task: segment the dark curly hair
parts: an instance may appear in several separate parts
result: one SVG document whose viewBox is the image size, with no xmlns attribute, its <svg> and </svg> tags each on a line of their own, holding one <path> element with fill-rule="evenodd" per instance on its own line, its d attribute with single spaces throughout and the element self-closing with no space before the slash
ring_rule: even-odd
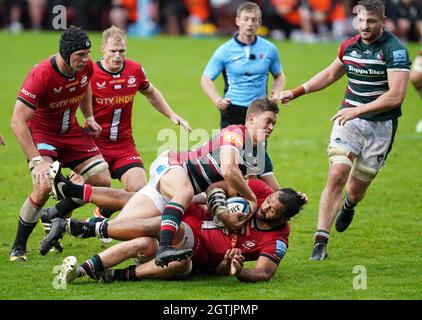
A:
<svg viewBox="0 0 422 320">
<path fill-rule="evenodd" d="M 278 191 L 278 200 L 285 206 L 286 210 L 283 215 L 286 218 L 290 218 L 296 215 L 303 207 L 307 202 L 307 199 L 305 195 L 290 188 L 283 188 Z"/>
</svg>

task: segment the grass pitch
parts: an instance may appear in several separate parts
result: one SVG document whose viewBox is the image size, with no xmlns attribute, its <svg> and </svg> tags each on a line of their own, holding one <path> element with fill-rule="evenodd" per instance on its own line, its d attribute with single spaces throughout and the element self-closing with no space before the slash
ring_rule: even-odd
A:
<svg viewBox="0 0 422 320">
<path fill-rule="evenodd" d="M 421 159 L 422 135 L 415 133 L 415 124 L 422 116 L 422 102 L 413 88 L 409 86 L 393 149 L 386 165 L 375 180 L 363 202 L 359 204 L 353 224 L 343 235 L 332 230 L 328 249 L 330 258 L 320 263 L 307 261 L 312 249 L 320 194 L 325 184 L 327 169 L 326 147 L 331 127 L 330 117 L 335 113 L 343 96 L 346 83 L 344 79 L 322 92 L 302 97 L 280 112 L 277 125 L 269 143 L 269 151 L 274 161 L 276 176 L 281 184 L 307 193 L 310 201 L 306 208 L 291 222 L 292 230 L 289 249 L 273 279 L 267 283 L 249 284 L 241 283 L 234 278 L 196 277 L 183 281 L 156 281 L 148 280 L 130 283 L 99 284 L 88 279 L 79 279 L 63 290 L 54 289 L 52 284 L 54 267 L 67 255 L 75 255 L 80 261 L 104 249 L 97 239 L 77 240 L 68 237 L 63 240 L 64 253 L 40 256 L 37 249 L 44 232 L 39 224 L 28 241 L 28 263 L 12 263 L 7 260 L 14 239 L 20 207 L 30 191 L 31 183 L 24 156 L 9 126 L 16 96 L 23 80 L 31 66 L 57 51 L 59 33 L 28 33 L 13 35 L 1 32 L 0 43 L 6 44 L 0 54 L 0 131 L 5 137 L 6 145 L 0 147 L 0 299 L 116 299 L 120 300 L 139 299 L 198 299 L 202 300 L 237 299 L 422 299 L 421 253 L 422 240 L 422 164 Z M 142 62 L 152 83 L 160 89 L 174 110 L 187 119 L 193 128 L 205 128 L 209 133 L 220 125 L 218 112 L 201 90 L 199 80 L 206 63 L 215 49 L 224 39 L 202 39 L 158 37 L 149 39 L 129 38 L 128 58 Z M 316 44 L 310 45 L 276 42 L 287 79 L 287 88 L 297 86 L 335 59 L 338 44 Z M 133 123 L 136 143 L 147 166 L 151 163 L 163 142 L 156 139 L 162 128 L 178 129 L 149 106 L 145 98 L 139 95 L 135 100 Z M 92 59 L 97 60 L 100 56 L 100 34 L 91 33 L 93 44 Z M 94 207 L 90 205 L 75 211 L 74 217 L 87 218 Z M 362 276 L 366 271 L 366 288 L 356 289 L 356 284 L 365 285 L 355 276 Z M 412 60 L 419 49 L 416 44 L 408 44 Z M 197 138 L 191 137 L 190 145 L 197 143 Z M 119 187 L 119 182 L 115 181 L 113 185 Z M 218 84 L 222 88 L 221 78 Z"/>
</svg>

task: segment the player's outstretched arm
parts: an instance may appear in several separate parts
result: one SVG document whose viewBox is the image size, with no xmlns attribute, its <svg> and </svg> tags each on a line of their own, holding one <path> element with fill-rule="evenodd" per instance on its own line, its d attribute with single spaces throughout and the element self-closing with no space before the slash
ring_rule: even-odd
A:
<svg viewBox="0 0 422 320">
<path fill-rule="evenodd" d="M 328 67 L 318 73 L 308 81 L 302 85 L 294 89 L 282 91 L 279 96 L 279 100 L 282 104 L 286 104 L 290 101 L 301 96 L 301 95 L 322 90 L 338 80 L 342 77 L 345 73 L 343 65 L 337 57 Z"/>
<path fill-rule="evenodd" d="M 251 269 L 243 268 L 243 263 L 240 262 L 238 256 L 235 256 L 232 260 L 231 267 L 232 273 L 239 281 L 246 282 L 253 282 L 266 281 L 270 280 L 277 271 L 278 265 L 267 258 L 263 256 L 260 256 L 256 263 L 256 267 Z"/>
<path fill-rule="evenodd" d="M 191 127 L 188 124 L 188 122 L 174 112 L 169 105 L 160 91 L 150 83 L 149 87 L 145 90 L 141 92 L 149 101 L 152 106 L 158 111 L 168 118 L 175 124 L 182 126 L 186 130 L 190 132 L 192 131 Z"/>
</svg>

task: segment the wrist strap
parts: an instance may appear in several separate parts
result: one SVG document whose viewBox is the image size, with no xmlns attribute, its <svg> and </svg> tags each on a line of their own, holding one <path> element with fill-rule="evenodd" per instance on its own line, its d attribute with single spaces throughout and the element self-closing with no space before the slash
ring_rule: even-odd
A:
<svg viewBox="0 0 422 320">
<path fill-rule="evenodd" d="M 28 164 L 29 166 L 30 171 L 32 171 L 36 165 L 38 165 L 41 161 L 42 163 L 43 159 L 41 155 L 37 155 L 39 156 L 36 156 L 30 159 Z"/>
<path fill-rule="evenodd" d="M 306 85 L 302 85 L 296 88 L 291 90 L 292 94 L 293 94 L 294 98 L 296 98 L 305 94 L 309 91 L 309 89 L 307 85 L 305 84 Z"/>
</svg>

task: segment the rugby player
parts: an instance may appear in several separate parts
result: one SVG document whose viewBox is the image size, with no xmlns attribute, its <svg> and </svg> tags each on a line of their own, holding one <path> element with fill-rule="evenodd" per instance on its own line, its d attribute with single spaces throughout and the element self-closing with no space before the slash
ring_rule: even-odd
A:
<svg viewBox="0 0 422 320">
<path fill-rule="evenodd" d="M 112 178 L 120 180 L 127 191 L 136 192 L 146 185 L 146 176 L 143 162 L 136 148 L 132 131 L 132 109 L 135 95 L 139 92 L 145 96 L 153 107 L 176 124 L 180 125 L 187 130 L 192 131 L 186 121 L 177 115 L 170 107 L 159 90 L 149 81 L 141 64 L 126 58 L 127 46 L 127 37 L 123 30 L 113 26 L 103 32 L 101 49 L 103 54 L 102 58 L 94 64 L 94 72 L 91 82 L 93 111 L 96 121 L 102 128 L 101 134 L 94 140 L 108 165 Z M 43 221 L 50 221 L 57 217 L 64 217 L 56 207 L 52 207 L 42 214 Z M 98 207 L 94 210 L 96 216 L 110 217 L 113 211 Z"/>
<path fill-rule="evenodd" d="M 109 186 L 111 182 L 108 166 L 101 155 L 92 138 L 98 136 L 101 132 L 101 127 L 95 120 L 92 112 L 90 80 L 93 75 L 93 64 L 90 59 L 91 43 L 86 32 L 76 27 L 71 27 L 62 32 L 58 53 L 34 66 L 26 78 L 19 92 L 11 122 L 12 129 L 28 161 L 33 183 L 32 192 L 25 201 L 20 211 L 16 237 L 10 253 L 10 261 L 26 261 L 26 243 L 40 217 L 42 207 L 49 197 L 51 186 L 48 173 L 50 164 L 55 160 L 59 160 L 64 167 L 68 167 L 82 176 L 84 180 L 94 185 Z M 82 205 L 69 198 L 60 202 L 60 207 L 63 212 L 68 213 Z M 75 114 L 79 106 L 86 121 L 87 131 L 78 124 Z"/>
<path fill-rule="evenodd" d="M 118 217 L 148 217 L 162 215 L 162 219 L 160 231 L 160 245 L 155 262 L 158 266 L 163 266 L 174 260 L 185 259 L 193 253 L 191 249 L 176 249 L 172 246 L 173 240 L 179 226 L 185 210 L 191 203 L 194 195 L 204 192 L 213 184 L 222 181 L 226 183 L 228 189 L 233 190 L 242 196 L 249 202 L 252 214 L 257 209 L 256 198 L 245 181 L 244 176 L 250 174 L 259 174 L 265 168 L 265 142 L 273 131 L 278 111 L 277 103 L 267 98 L 262 98 L 254 101 L 248 110 L 246 125 L 234 125 L 222 130 L 218 135 L 202 146 L 195 150 L 179 153 L 172 151 L 166 151 L 153 162 L 150 169 L 150 182 L 131 198 Z M 240 228 L 247 220 L 239 221 L 239 217 L 243 213 L 230 214 L 223 208 L 218 213 L 218 218 L 230 229 L 235 230 Z M 40 249 L 44 255 L 52 241 L 58 239 L 60 232 L 51 232 L 41 245 Z M 63 224 L 54 218 L 52 225 L 52 230 L 60 229 L 56 224 Z M 85 194 L 83 198 L 89 201 L 89 195 Z M 56 194 L 61 192 L 56 189 Z"/>
<path fill-rule="evenodd" d="M 348 78 L 347 89 L 339 111 L 330 119 L 334 122 L 328 147 L 329 166 L 327 182 L 320 199 L 318 222 L 313 251 L 310 260 L 319 261 L 327 258 L 327 245 L 332 224 L 337 215 L 335 227 L 338 232 L 344 232 L 352 222 L 356 206 L 363 198 L 369 186 L 385 162 L 388 154 L 391 150 L 398 124 L 398 119 L 401 115 L 401 108 L 406 92 L 409 75 L 410 62 L 407 49 L 393 34 L 384 29 L 386 21 L 384 3 L 380 0 L 364 0 L 359 2 L 357 19 L 360 33 L 344 41 L 340 46 L 337 57 L 330 66 L 320 72 L 300 87 L 280 93 L 280 102 L 286 103 L 304 94 L 321 90 L 329 86 L 346 74 Z M 342 191 L 346 186 L 346 193 L 342 204 Z"/>
<path fill-rule="evenodd" d="M 257 31 L 262 22 L 262 13 L 260 8 L 255 2 L 242 2 L 237 9 L 235 21 L 239 31 L 229 40 L 217 48 L 206 66 L 201 78 L 201 86 L 203 90 L 220 112 L 220 125 L 222 129 L 230 125 L 245 124 L 248 108 L 255 99 L 267 96 L 268 74 L 272 75 L 273 81 L 270 98 L 276 100 L 280 91 L 284 88 L 285 76 L 278 55 L 276 45 L 257 35 Z M 279 185 L 274 174 L 273 162 L 266 152 L 266 167 L 259 177 L 275 190 L 279 190 Z M 224 75 L 225 88 L 223 97 L 218 92 L 214 82 L 220 74 Z"/>
<path fill-rule="evenodd" d="M 192 260 L 187 259 L 181 262 L 171 262 L 167 268 L 157 267 L 152 260 L 157 249 L 157 243 L 155 239 L 159 236 L 160 222 L 160 217 L 127 221 L 126 228 L 116 227 L 111 220 L 108 227 L 109 232 L 117 236 L 134 236 L 133 240 L 122 242 L 109 248 L 78 265 L 76 258 L 71 256 L 64 259 L 58 279 L 60 283 L 68 283 L 76 278 L 88 275 L 93 279 L 110 281 L 117 280 L 134 280 L 150 278 L 163 278 L 187 276 L 191 272 L 192 265 L 197 272 L 211 272 L 222 275 L 234 275 L 241 281 L 253 282 L 270 280 L 277 270 L 279 263 L 287 251 L 290 228 L 288 221 L 300 211 L 302 207 L 307 201 L 306 195 L 288 188 L 285 188 L 275 192 L 260 180 L 250 179 L 248 185 L 257 198 L 259 208 L 254 217 L 237 232 L 231 232 L 226 229 L 217 228 L 213 221 L 206 220 L 208 213 L 206 209 L 196 204 L 191 204 L 185 214 L 174 241 L 176 246 L 193 249 L 194 253 Z M 75 236 L 88 235 L 89 223 L 73 220 L 68 231 Z M 119 270 L 106 270 L 130 258 L 138 258 L 142 257 L 144 263 Z M 101 195 L 105 199 L 108 194 L 107 188 L 92 188 L 92 192 L 99 201 Z M 255 268 L 243 268 L 243 261 L 257 261 Z M 72 184 L 66 182 L 69 189 Z M 139 237 L 135 236 L 137 232 Z"/>
</svg>

